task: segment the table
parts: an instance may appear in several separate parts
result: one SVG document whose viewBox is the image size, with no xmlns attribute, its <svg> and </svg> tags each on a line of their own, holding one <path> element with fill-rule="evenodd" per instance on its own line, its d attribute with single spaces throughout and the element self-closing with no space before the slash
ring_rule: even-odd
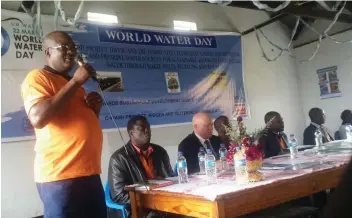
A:
<svg viewBox="0 0 352 218">
<path fill-rule="evenodd" d="M 179 184 L 149 191 L 140 191 L 130 190 L 132 217 L 141 217 L 142 208 L 147 208 L 195 217 L 236 217 L 281 204 L 288 201 L 313 194 L 327 189 L 335 187 L 338 183 L 350 156 L 344 156 L 332 155 L 329 158 L 336 161 L 334 165 L 319 167 L 316 169 L 297 171 L 297 174 L 288 175 L 280 174 L 273 175 L 280 171 L 263 171 L 267 178 L 263 181 L 239 187 L 227 180 L 224 184 L 216 185 L 212 187 L 198 187 L 197 191 L 180 192 L 178 188 L 185 184 Z M 208 192 L 215 191 L 217 195 L 208 195 Z M 232 189 L 227 191 L 223 189 Z"/>
</svg>

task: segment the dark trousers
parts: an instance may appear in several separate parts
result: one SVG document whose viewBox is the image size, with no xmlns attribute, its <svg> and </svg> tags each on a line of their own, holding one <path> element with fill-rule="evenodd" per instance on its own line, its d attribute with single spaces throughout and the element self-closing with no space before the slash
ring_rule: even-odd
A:
<svg viewBox="0 0 352 218">
<path fill-rule="evenodd" d="M 97 218 L 106 218 L 107 216 L 104 192 L 102 185 L 101 180 L 99 175 L 94 175 L 92 176 L 75 178 L 52 182 L 42 183 L 37 183 L 37 188 L 41 199 L 44 205 L 44 218 L 84 218 L 88 217 Z"/>
</svg>

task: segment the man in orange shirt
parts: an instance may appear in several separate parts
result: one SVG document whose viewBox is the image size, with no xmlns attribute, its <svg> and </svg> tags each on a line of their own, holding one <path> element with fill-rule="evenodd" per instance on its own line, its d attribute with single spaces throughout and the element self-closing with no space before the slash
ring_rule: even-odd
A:
<svg viewBox="0 0 352 218">
<path fill-rule="evenodd" d="M 128 122 L 127 129 L 130 139 L 130 141 L 123 147 L 114 152 L 110 159 L 108 173 L 108 181 L 112 200 L 121 204 L 128 204 L 130 201 L 128 192 L 124 190 L 125 186 L 149 180 L 165 178 L 173 175 L 172 166 L 171 168 L 169 157 L 165 149 L 158 145 L 150 143 L 151 133 L 150 124 L 144 116 L 133 116 Z M 121 217 L 120 211 L 109 210 L 109 217 Z M 129 216 L 131 216 L 130 211 L 127 211 Z"/>
<path fill-rule="evenodd" d="M 101 174 L 102 130 L 98 119 L 102 103 L 101 96 L 95 92 L 86 94 L 82 86 L 95 72 L 93 68 L 86 63 L 78 68 L 71 79 L 68 74 L 76 64 L 77 51 L 74 42 L 67 33 L 57 31 L 47 35 L 44 40 L 45 56 L 47 65 L 42 69 L 37 69 L 30 72 L 22 83 L 21 90 L 25 108 L 31 123 L 35 127 L 36 139 L 35 150 L 36 154 L 34 168 L 35 179 L 40 197 L 44 204 L 44 216 L 65 218 L 74 217 L 106 217 L 106 209 L 103 190 L 99 174 Z"/>
</svg>

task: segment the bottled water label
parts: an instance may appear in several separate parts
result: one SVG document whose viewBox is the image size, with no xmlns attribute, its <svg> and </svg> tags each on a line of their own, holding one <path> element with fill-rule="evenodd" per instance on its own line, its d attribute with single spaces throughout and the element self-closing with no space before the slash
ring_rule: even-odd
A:
<svg viewBox="0 0 352 218">
<path fill-rule="evenodd" d="M 184 168 L 188 166 L 187 165 L 185 161 L 179 161 L 178 164 L 179 169 L 180 168 Z"/>
<path fill-rule="evenodd" d="M 204 161 L 205 157 L 203 156 L 199 156 L 198 159 L 199 157 L 199 161 Z"/>
<path fill-rule="evenodd" d="M 247 166 L 246 165 L 246 160 L 244 159 L 240 159 L 242 160 L 236 160 L 234 161 L 235 167 Z"/>
<path fill-rule="evenodd" d="M 295 142 L 290 142 L 289 145 L 290 147 L 294 147 L 295 146 Z"/>
<path fill-rule="evenodd" d="M 209 168 L 215 168 L 215 162 L 213 161 L 207 161 L 206 163 L 206 167 Z"/>
<path fill-rule="evenodd" d="M 221 151 L 220 154 L 220 158 L 226 157 L 226 152 L 225 151 Z"/>
</svg>

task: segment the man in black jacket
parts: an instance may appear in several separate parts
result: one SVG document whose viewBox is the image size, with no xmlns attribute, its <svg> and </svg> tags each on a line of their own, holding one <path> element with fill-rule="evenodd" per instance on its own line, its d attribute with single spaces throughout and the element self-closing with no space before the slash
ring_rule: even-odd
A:
<svg viewBox="0 0 352 218">
<path fill-rule="evenodd" d="M 271 119 L 271 125 L 270 123 L 269 129 L 266 135 L 265 135 L 261 138 L 264 148 L 265 159 L 270 157 L 279 155 L 281 153 L 288 147 L 287 138 L 286 134 L 282 131 L 284 131 L 284 124 L 283 120 L 281 116 L 278 112 L 273 111 L 269 111 L 265 116 L 264 118 L 266 125 Z"/>
<path fill-rule="evenodd" d="M 162 179 L 173 175 L 172 168 L 170 164 L 169 157 L 165 149 L 158 145 L 150 143 L 151 133 L 150 124 L 144 116 L 134 116 L 129 120 L 127 128 L 130 140 L 125 146 L 119 149 L 111 156 L 109 164 L 108 175 L 108 182 L 110 190 L 110 194 L 113 201 L 120 204 L 129 204 L 130 201 L 128 192 L 124 190 L 125 186 L 137 183 L 138 182 L 154 179 Z M 118 211 L 108 210 L 109 217 L 119 217 Z M 129 216 L 131 216 L 131 212 L 127 211 Z"/>
<path fill-rule="evenodd" d="M 315 145 L 315 133 L 317 129 L 321 129 L 320 130 L 323 136 L 323 143 L 329 142 L 334 140 L 332 136 L 329 133 L 329 132 L 326 127 L 321 124 L 324 124 L 326 119 L 325 114 L 323 110 L 319 108 L 312 108 L 309 112 L 309 116 L 311 120 L 311 124 L 306 128 L 304 132 L 303 143 L 305 145 Z"/>
<path fill-rule="evenodd" d="M 220 158 L 218 154 L 220 146 L 220 141 L 219 137 L 212 135 L 213 129 L 213 123 L 211 118 L 208 114 L 204 113 L 198 113 L 193 116 L 192 123 L 194 131 L 193 133 L 188 135 L 185 139 L 184 138 L 178 147 L 178 151 L 183 153 L 184 157 L 186 158 L 188 171 L 189 174 L 196 173 L 200 171 L 199 167 L 198 158 L 198 153 L 200 148 L 203 147 L 206 149 L 211 149 L 213 153 L 217 160 Z"/>
</svg>

